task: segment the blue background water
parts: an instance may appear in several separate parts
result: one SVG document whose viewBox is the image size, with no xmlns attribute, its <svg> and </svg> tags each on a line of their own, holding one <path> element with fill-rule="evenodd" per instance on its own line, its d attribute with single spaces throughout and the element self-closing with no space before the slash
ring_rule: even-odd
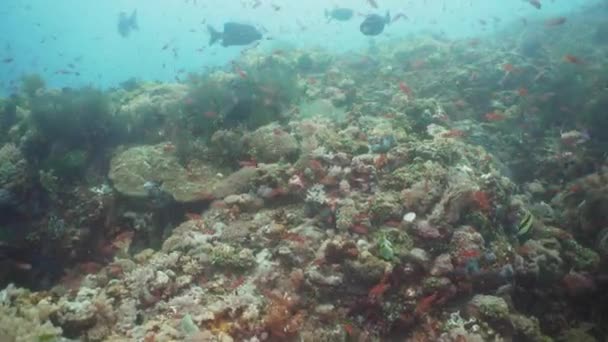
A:
<svg viewBox="0 0 608 342">
<path fill-rule="evenodd" d="M 148 80 L 173 81 L 176 76 L 183 78 L 187 71 L 204 71 L 207 67 L 222 66 L 237 57 L 244 47 L 224 48 L 218 44 L 209 48 L 206 25 L 210 24 L 222 31 L 223 22 L 232 20 L 262 25 L 272 39 L 263 41 L 258 48 L 267 50 L 289 46 L 303 48 L 318 46 L 341 52 L 366 47 L 371 39 L 380 41 L 398 38 L 420 31 L 446 32 L 449 38 L 478 37 L 525 18 L 529 21 L 561 15 L 595 2 L 591 0 L 541 0 L 543 7 L 541 11 L 522 0 L 377 0 L 380 9 L 373 9 L 366 0 L 330 1 L 260 0 L 261 6 L 252 9 L 253 0 L 30 0 L 5 0 L 0 3 L 0 59 L 13 58 L 13 62 L 0 64 L 0 88 L 4 93 L 13 92 L 21 76 L 26 73 L 40 73 L 50 85 L 56 87 L 90 85 L 106 88 L 132 77 Z M 363 37 L 358 28 L 364 14 L 375 13 L 382 14 L 389 9 L 393 16 L 403 12 L 410 19 L 400 20 L 386 28 L 384 34 L 375 38 Z M 134 9 L 138 10 L 139 30 L 124 38 L 117 33 L 117 17 L 122 10 L 129 13 Z M 324 15 L 324 9 L 331 9 L 334 5 L 353 8 L 358 14 L 349 22 L 328 22 Z M 81 76 L 59 74 L 59 70 L 73 70 L 79 72 Z M 277 11 L 273 8 L 273 4 L 282 7 Z M 485 20 L 487 25 L 480 24 L 480 19 Z"/>
</svg>

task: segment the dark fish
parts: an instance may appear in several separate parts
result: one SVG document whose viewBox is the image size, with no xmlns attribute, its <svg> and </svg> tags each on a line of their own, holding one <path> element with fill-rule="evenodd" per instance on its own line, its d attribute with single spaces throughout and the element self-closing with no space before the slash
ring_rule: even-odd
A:
<svg viewBox="0 0 608 342">
<path fill-rule="evenodd" d="M 119 13 L 118 26 L 118 31 L 122 37 L 127 37 L 132 30 L 137 30 L 139 29 L 137 21 L 137 10 L 134 10 L 130 16 L 126 15 L 128 14 L 124 12 Z"/>
<path fill-rule="evenodd" d="M 212 26 L 208 25 L 208 30 L 210 34 L 210 38 L 209 45 L 213 45 L 217 40 L 222 40 L 222 46 L 226 47 L 231 46 L 238 46 L 247 45 L 258 40 L 262 39 L 262 35 L 258 29 L 251 25 L 232 22 L 228 22 L 224 24 L 224 32 L 216 31 Z"/>
<path fill-rule="evenodd" d="M 173 196 L 162 188 L 163 182 L 151 180 L 152 181 L 147 181 L 142 185 L 146 193 L 147 197 L 150 201 L 153 207 L 157 208 L 161 208 L 165 207 L 174 202 Z"/>
<path fill-rule="evenodd" d="M 378 35 L 382 33 L 386 24 L 390 23 L 390 14 L 388 11 L 384 17 L 377 14 L 372 14 L 367 16 L 360 26 L 360 31 L 365 35 L 370 36 L 374 36 Z"/>
<path fill-rule="evenodd" d="M 329 20 L 334 19 L 340 21 L 346 21 L 350 20 L 353 16 L 355 12 L 351 9 L 347 8 L 335 8 L 330 11 L 326 10 L 325 11 L 325 15 Z"/>
<path fill-rule="evenodd" d="M 542 8 L 542 4 L 541 4 L 540 0 L 523 0 L 528 3 L 537 9 L 541 9 Z"/>
</svg>

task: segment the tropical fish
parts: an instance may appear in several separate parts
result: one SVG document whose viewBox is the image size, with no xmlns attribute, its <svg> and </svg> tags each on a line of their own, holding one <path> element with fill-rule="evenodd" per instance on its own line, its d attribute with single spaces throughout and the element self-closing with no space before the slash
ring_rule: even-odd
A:
<svg viewBox="0 0 608 342">
<path fill-rule="evenodd" d="M 400 90 L 409 97 L 412 97 L 413 93 L 411 89 L 408 85 L 403 82 L 400 82 L 399 85 Z"/>
<path fill-rule="evenodd" d="M 499 112 L 492 112 L 484 114 L 484 118 L 488 121 L 492 122 L 501 121 L 505 119 L 505 115 Z"/>
<path fill-rule="evenodd" d="M 386 24 L 390 23 L 390 13 L 387 11 L 386 15 L 383 17 L 377 14 L 372 14 L 367 16 L 360 26 L 360 31 L 365 35 L 370 36 L 374 36 L 378 35 L 382 33 Z"/>
<path fill-rule="evenodd" d="M 555 17 L 557 18 L 552 18 L 545 21 L 545 26 L 549 27 L 562 25 L 562 24 L 566 23 L 567 19 L 566 17 Z"/>
<path fill-rule="evenodd" d="M 134 10 L 129 17 L 124 11 L 119 14 L 118 25 L 118 31 L 122 37 L 127 37 L 132 30 L 137 30 L 139 29 L 137 21 L 137 10 Z"/>
<path fill-rule="evenodd" d="M 541 0 L 523 0 L 528 3 L 537 9 L 541 9 L 542 5 L 540 1 Z"/>
<path fill-rule="evenodd" d="M 517 236 L 521 238 L 523 238 L 527 236 L 531 231 L 534 223 L 534 217 L 530 212 L 526 210 L 523 215 L 523 217 L 520 221 L 517 226 Z"/>
<path fill-rule="evenodd" d="M 466 134 L 466 132 L 462 130 L 458 129 L 451 129 L 441 134 L 441 137 L 448 138 L 460 138 L 465 136 Z"/>
<path fill-rule="evenodd" d="M 219 32 L 209 25 L 207 27 L 210 34 L 210 38 L 209 45 L 212 45 L 219 40 L 221 40 L 224 47 L 233 46 L 241 46 L 249 44 L 262 39 L 262 35 L 258 29 L 252 25 L 233 22 L 228 22 L 224 24 L 224 32 Z"/>
<path fill-rule="evenodd" d="M 354 15 L 354 11 L 352 9 L 348 8 L 341 8 L 337 7 L 329 11 L 325 9 L 325 15 L 329 20 L 334 19 L 338 21 L 346 21 L 350 20 L 353 16 Z"/>
<path fill-rule="evenodd" d="M 579 58 L 573 55 L 568 54 L 564 56 L 564 61 L 568 63 L 580 65 L 584 64 L 584 62 Z"/>
</svg>

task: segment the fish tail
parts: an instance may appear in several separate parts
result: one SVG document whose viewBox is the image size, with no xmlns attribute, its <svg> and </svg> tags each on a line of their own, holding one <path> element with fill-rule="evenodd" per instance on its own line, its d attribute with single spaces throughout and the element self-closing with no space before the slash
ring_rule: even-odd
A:
<svg viewBox="0 0 608 342">
<path fill-rule="evenodd" d="M 207 28 L 210 35 L 209 45 L 212 45 L 217 41 L 222 38 L 222 33 L 214 29 L 211 25 L 207 25 Z"/>
</svg>

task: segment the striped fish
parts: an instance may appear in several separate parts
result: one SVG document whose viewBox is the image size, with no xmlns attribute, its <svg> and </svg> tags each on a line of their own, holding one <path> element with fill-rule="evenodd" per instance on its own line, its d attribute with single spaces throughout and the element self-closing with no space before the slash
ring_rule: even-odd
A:
<svg viewBox="0 0 608 342">
<path fill-rule="evenodd" d="M 525 237 L 531 230 L 534 222 L 534 217 L 530 212 L 526 210 L 523 217 L 519 223 L 517 227 L 517 236 L 521 238 L 521 237 Z"/>
</svg>

